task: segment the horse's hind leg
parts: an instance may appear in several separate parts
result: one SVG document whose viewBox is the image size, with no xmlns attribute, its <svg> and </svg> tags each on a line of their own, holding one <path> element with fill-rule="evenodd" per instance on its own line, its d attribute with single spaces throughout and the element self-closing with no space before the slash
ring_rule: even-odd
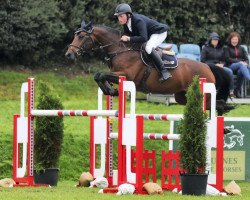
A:
<svg viewBox="0 0 250 200">
<path fill-rule="evenodd" d="M 216 109 L 219 116 L 221 116 L 226 113 L 236 108 L 237 107 L 236 105 L 232 105 L 227 103 L 223 100 L 221 99 L 222 100 L 217 100 L 216 103 Z"/>
<path fill-rule="evenodd" d="M 182 91 L 174 94 L 175 97 L 175 101 L 179 104 L 184 105 L 187 103 L 187 99 L 185 95 L 186 93 L 186 91 Z"/>
</svg>

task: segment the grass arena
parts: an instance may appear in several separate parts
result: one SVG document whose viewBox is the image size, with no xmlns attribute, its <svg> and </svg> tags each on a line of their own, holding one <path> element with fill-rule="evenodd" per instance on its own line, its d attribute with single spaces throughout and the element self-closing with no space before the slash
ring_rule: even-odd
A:
<svg viewBox="0 0 250 200">
<path fill-rule="evenodd" d="M 86 188 L 75 188 L 74 185 L 81 172 L 89 170 L 89 160 L 85 158 L 88 153 L 88 149 L 81 153 L 80 159 L 71 167 L 67 163 L 66 152 L 69 151 L 70 147 L 79 152 L 83 142 L 75 145 L 79 147 L 79 149 L 71 146 L 67 146 L 66 141 L 64 141 L 64 148 L 60 162 L 61 177 L 57 188 L 13 188 L 1 189 L 0 198 L 9 199 L 17 195 L 22 198 L 37 199 L 41 198 L 54 199 L 60 199 L 63 197 L 67 197 L 67 199 L 78 199 L 85 197 L 85 195 L 94 199 L 119 198 L 114 195 L 103 195 L 97 194 L 98 190 L 97 188 L 90 189 Z M 6 113 L 5 116 L 1 115 L 1 126 L 0 130 L 2 137 L 1 150 L 4 151 L 1 164 L 9 160 L 11 162 L 12 152 L 11 145 L 3 146 L 4 141 L 11 141 L 12 133 L 12 123 L 11 121 L 13 113 L 18 113 L 19 111 L 20 85 L 31 74 L 23 74 L 5 71 L 5 73 L 1 72 L 1 77 L 5 78 L 5 82 L 1 82 L 1 94 L 5 91 L 4 95 L 1 95 L 2 113 Z M 67 91 L 67 87 L 80 84 L 85 85 L 84 89 L 77 86 L 77 88 L 74 95 L 70 94 L 63 94 L 62 99 L 66 108 L 75 109 L 79 109 L 80 107 L 94 109 L 97 107 L 97 96 L 96 91 L 91 91 L 92 86 L 91 77 L 86 77 L 85 81 L 80 82 L 80 78 L 77 77 L 73 80 L 53 74 L 39 73 L 41 74 L 35 74 L 36 79 L 42 79 L 46 81 L 50 79 L 54 88 L 57 88 L 58 82 L 59 79 L 63 84 L 63 88 L 58 87 L 57 91 L 60 95 L 60 90 L 64 90 Z M 64 133 L 69 135 L 64 137 L 68 140 L 71 136 L 77 140 L 81 140 L 84 135 L 89 136 L 89 122 L 84 122 L 87 120 L 74 118 L 68 119 L 65 118 L 66 128 Z M 136 113 L 157 113 L 156 110 L 167 110 L 167 113 L 179 114 L 183 112 L 183 107 L 181 106 L 174 105 L 174 107 L 170 106 L 149 104 L 145 102 L 136 102 Z M 145 126 L 145 132 L 154 133 L 166 133 L 171 131 L 162 123 L 166 122 L 146 122 L 150 124 Z M 226 117 L 247 117 L 248 105 L 243 105 L 227 114 Z M 12 176 L 12 171 L 11 167 L 4 163 L 1 171 L 2 178 Z M 242 189 L 243 198 L 249 196 L 247 189 L 249 187 L 249 183 L 243 181 L 239 183 Z M 159 199 L 168 197 L 179 199 L 180 197 L 176 194 L 166 191 L 163 196 L 153 197 Z M 87 102 L 77 103 L 79 98 L 86 99 L 86 90 L 89 91 L 89 96 L 87 99 L 92 99 L 91 104 Z M 157 147 L 164 145 L 168 150 L 168 141 L 160 141 L 160 145 Z M 134 198 L 139 199 L 143 197 L 135 195 L 124 198 Z M 16 79 L 16 84 L 11 85 L 11 77 Z M 147 146 L 156 145 L 149 142 L 149 144 L 144 144 Z M 6 79 L 6 73 L 10 78 L 10 80 Z M 8 106 L 9 107 L 8 111 L 3 110 Z M 181 197 L 189 199 L 194 197 Z M 4 173 L 3 174 L 2 169 L 6 169 Z M 69 91 L 72 93 L 75 91 Z M 72 98 L 68 98 L 69 95 Z M 225 185 L 228 182 L 224 182 Z M 37 194 L 40 194 L 38 198 Z"/>
</svg>

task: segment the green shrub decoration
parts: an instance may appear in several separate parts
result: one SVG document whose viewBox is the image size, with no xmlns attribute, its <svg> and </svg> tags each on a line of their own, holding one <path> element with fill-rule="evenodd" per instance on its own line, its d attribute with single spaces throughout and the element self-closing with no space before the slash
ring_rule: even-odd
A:
<svg viewBox="0 0 250 200">
<path fill-rule="evenodd" d="M 51 117 L 44 116 L 40 117 L 36 117 L 35 124 L 35 146 L 34 150 L 35 154 L 34 156 L 35 160 L 35 170 L 41 170 L 49 168 L 58 168 L 59 158 L 61 153 L 63 138 L 63 130 L 64 126 L 62 117 Z M 46 110 L 63 109 L 63 106 L 59 98 L 54 95 L 51 91 L 49 87 L 44 83 L 40 82 L 38 85 L 39 92 L 38 99 L 37 109 L 42 110 Z"/>
<path fill-rule="evenodd" d="M 199 85 L 199 76 L 194 76 L 192 83 L 189 87 L 186 95 L 187 97 L 187 103 L 184 110 L 184 117 L 180 121 L 179 126 L 178 124 L 177 130 L 180 134 L 179 148 L 181 155 L 180 161 L 182 169 L 188 173 L 192 174 L 203 173 L 205 172 L 206 164 L 206 136 L 207 128 L 206 124 L 207 120 L 207 114 L 203 110 L 203 95 Z"/>
</svg>

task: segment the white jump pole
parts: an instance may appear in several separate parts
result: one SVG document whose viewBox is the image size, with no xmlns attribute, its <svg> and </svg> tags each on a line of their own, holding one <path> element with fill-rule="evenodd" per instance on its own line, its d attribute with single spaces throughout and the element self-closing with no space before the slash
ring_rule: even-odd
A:
<svg viewBox="0 0 250 200">
<path fill-rule="evenodd" d="M 21 91 L 21 106 L 20 111 L 21 115 L 14 115 L 14 126 L 13 131 L 14 129 L 13 138 L 13 178 L 17 184 L 17 185 L 22 186 L 30 186 L 34 185 L 34 179 L 33 175 L 34 167 L 33 169 L 34 163 L 33 157 L 34 143 L 34 119 L 31 115 L 31 111 L 34 107 L 34 79 L 30 78 L 27 82 L 22 84 Z M 25 93 L 28 93 L 28 110 L 27 117 L 24 116 L 25 104 Z M 20 148 L 21 150 L 21 144 L 23 149 L 22 154 L 22 167 L 19 167 L 21 163 L 20 161 L 21 153 Z M 24 184 L 18 184 L 22 182 Z M 26 173 L 26 178 L 25 176 Z"/>
<path fill-rule="evenodd" d="M 23 83 L 21 89 L 21 102 L 20 115 L 14 115 L 14 127 L 13 148 L 13 175 L 14 179 L 16 182 L 20 181 L 20 178 L 24 177 L 25 174 L 27 169 L 27 162 L 26 164 L 27 156 L 28 135 L 28 119 L 24 114 L 24 110 L 25 94 L 28 90 L 28 83 Z M 20 150 L 21 144 L 23 149 L 22 161 L 22 165 L 20 168 Z"/>
<path fill-rule="evenodd" d="M 217 189 L 222 190 L 223 184 L 223 162 L 221 162 L 221 160 L 223 161 L 223 138 L 224 120 L 219 117 L 216 117 L 216 89 L 214 84 L 212 83 L 204 83 L 203 86 L 203 94 L 211 94 L 211 101 L 210 118 L 207 124 L 207 139 L 206 143 L 207 147 L 207 166 L 206 170 L 210 171 L 209 172 L 208 181 L 209 184 L 214 185 Z M 216 172 L 212 174 L 212 159 L 211 154 L 212 148 L 216 148 Z"/>
</svg>

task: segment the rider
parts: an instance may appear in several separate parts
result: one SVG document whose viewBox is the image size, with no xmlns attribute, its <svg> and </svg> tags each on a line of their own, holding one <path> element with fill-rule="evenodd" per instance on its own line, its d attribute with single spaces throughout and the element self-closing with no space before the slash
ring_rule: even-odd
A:
<svg viewBox="0 0 250 200">
<path fill-rule="evenodd" d="M 124 33 L 125 34 L 121 37 L 121 41 L 125 42 L 138 43 L 142 43 L 146 42 L 145 50 L 150 56 L 153 60 L 156 66 L 158 71 L 160 72 L 160 76 L 159 81 L 162 82 L 173 76 L 164 67 L 164 65 L 161 58 L 157 52 L 156 52 L 155 48 L 159 45 L 166 39 L 167 35 L 168 26 L 164 24 L 158 22 L 145 16 L 140 14 L 132 13 L 132 9 L 128 4 L 122 3 L 117 6 L 115 10 L 115 15 L 118 19 L 120 24 L 123 25 Z"/>
</svg>

